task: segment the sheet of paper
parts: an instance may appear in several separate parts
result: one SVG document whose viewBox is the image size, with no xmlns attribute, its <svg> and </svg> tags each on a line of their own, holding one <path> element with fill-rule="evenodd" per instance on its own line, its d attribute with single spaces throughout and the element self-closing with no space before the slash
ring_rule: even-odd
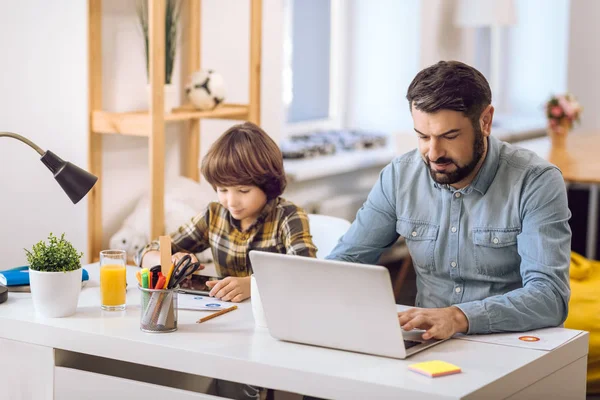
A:
<svg viewBox="0 0 600 400">
<path fill-rule="evenodd" d="M 222 301 L 211 297 L 199 295 L 190 294 L 178 293 L 177 302 L 178 304 L 177 309 L 188 310 L 217 311 L 229 307 L 234 303 Z"/>
<path fill-rule="evenodd" d="M 463 340 L 469 340 L 509 346 L 549 351 L 554 349 L 564 344 L 583 332 L 584 331 L 559 328 L 546 328 L 531 331 L 514 333 L 500 333 L 481 335 L 456 335 L 455 338 Z"/>
</svg>

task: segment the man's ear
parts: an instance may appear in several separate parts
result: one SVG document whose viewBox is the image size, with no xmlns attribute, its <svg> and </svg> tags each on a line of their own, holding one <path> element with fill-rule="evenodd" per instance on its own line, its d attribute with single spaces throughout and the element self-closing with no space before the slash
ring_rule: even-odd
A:
<svg viewBox="0 0 600 400">
<path fill-rule="evenodd" d="M 485 138 L 491 134 L 492 123 L 494 114 L 494 107 L 490 104 L 485 108 L 480 117 L 480 127 L 482 132 Z"/>
</svg>

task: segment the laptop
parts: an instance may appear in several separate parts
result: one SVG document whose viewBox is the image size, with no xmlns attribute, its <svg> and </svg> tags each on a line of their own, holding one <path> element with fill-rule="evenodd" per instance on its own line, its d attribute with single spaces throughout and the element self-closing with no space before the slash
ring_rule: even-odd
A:
<svg viewBox="0 0 600 400">
<path fill-rule="evenodd" d="M 401 359 L 442 342 L 434 339 L 425 341 L 421 338 L 422 330 L 403 331 L 400 326 L 389 272 L 385 267 L 264 252 L 253 250 L 249 254 L 269 331 L 274 338 L 281 340 L 330 348 Z"/>
</svg>

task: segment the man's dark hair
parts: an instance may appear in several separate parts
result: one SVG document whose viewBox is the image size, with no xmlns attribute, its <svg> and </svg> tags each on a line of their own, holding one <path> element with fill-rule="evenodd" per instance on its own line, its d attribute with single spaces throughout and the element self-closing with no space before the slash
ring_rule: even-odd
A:
<svg viewBox="0 0 600 400">
<path fill-rule="evenodd" d="M 409 86 L 406 97 L 409 102 L 409 108 L 412 112 L 413 106 L 418 110 L 428 113 L 434 113 L 441 110 L 450 110 L 462 112 L 465 116 L 469 118 L 474 126 L 478 126 L 479 117 L 485 108 L 491 103 L 492 97 L 490 86 L 482 73 L 470 66 L 457 61 L 441 61 L 436 64 L 424 69 L 418 73 Z"/>
</svg>

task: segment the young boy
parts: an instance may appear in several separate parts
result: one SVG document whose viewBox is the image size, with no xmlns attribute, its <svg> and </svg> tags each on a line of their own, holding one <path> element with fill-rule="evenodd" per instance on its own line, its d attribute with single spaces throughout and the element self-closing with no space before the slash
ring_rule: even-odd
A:
<svg viewBox="0 0 600 400">
<path fill-rule="evenodd" d="M 316 248 L 310 235 L 308 217 L 303 210 L 280 197 L 286 186 L 282 154 L 275 142 L 257 125 L 248 122 L 230 127 L 212 146 L 202 162 L 201 173 L 217 192 L 218 202 L 210 203 L 206 210 L 196 216 L 187 224 L 180 227 L 177 232 L 171 234 L 173 258 L 174 262 L 191 252 L 193 261 L 197 261 L 193 255 L 210 247 L 217 269 L 225 279 L 206 282 L 212 296 L 225 301 L 240 302 L 250 297 L 250 277 L 252 270 L 248 256 L 249 250 L 256 250 L 316 257 Z M 159 242 L 155 241 L 145 247 L 140 253 L 141 266 L 149 268 L 160 263 Z"/>
</svg>

